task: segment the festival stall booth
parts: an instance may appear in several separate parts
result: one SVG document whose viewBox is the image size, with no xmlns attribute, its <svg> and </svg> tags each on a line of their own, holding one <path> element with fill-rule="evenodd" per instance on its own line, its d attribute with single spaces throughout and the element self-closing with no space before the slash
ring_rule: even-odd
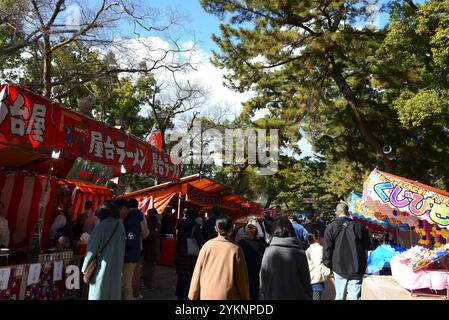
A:
<svg viewBox="0 0 449 320">
<path fill-rule="evenodd" d="M 112 197 L 112 192 L 105 186 L 111 177 L 118 177 L 124 169 L 129 173 L 136 172 L 173 180 L 179 179 L 181 172 L 181 164 L 175 165 L 167 155 L 138 139 L 114 128 L 110 127 L 18 86 L 10 84 L 0 84 L 0 200 L 4 205 L 10 232 L 10 244 L 8 250 L 2 250 L 0 254 L 0 299 L 55 299 L 64 297 L 69 291 L 65 283 L 70 275 L 66 274 L 69 266 L 80 266 L 82 257 L 72 250 L 62 250 L 48 251 L 49 247 L 48 234 L 54 213 L 66 202 L 70 201 L 73 205 L 71 215 L 73 220 L 84 211 L 84 202 L 91 199 L 96 209 L 104 200 Z"/>
<path fill-rule="evenodd" d="M 363 203 L 366 208 L 383 213 L 413 228 L 422 237 L 418 242 L 419 246 L 415 246 L 404 252 L 394 255 L 391 261 L 391 270 L 394 280 L 401 286 L 416 295 L 423 291 L 434 293 L 441 293 L 447 290 L 449 278 L 449 245 L 447 241 L 449 237 L 449 193 L 435 189 L 426 185 L 387 173 L 376 170 L 372 171 L 364 186 Z"/>
<path fill-rule="evenodd" d="M 362 194 L 351 192 L 349 198 L 349 212 L 355 221 L 358 221 L 365 225 L 369 231 L 373 246 L 373 250 L 368 251 L 367 274 L 371 275 L 380 274 L 387 275 L 391 274 L 390 267 L 391 258 L 399 252 L 405 251 L 402 247 L 406 245 L 400 240 L 399 232 L 411 232 L 410 227 L 406 224 L 401 223 L 400 221 L 383 213 L 364 207 Z M 409 240 L 411 244 L 414 239 L 411 238 Z M 374 241 L 378 241 L 376 246 Z"/>
<path fill-rule="evenodd" d="M 212 207 L 219 206 L 223 214 L 229 215 L 234 221 L 248 214 L 249 210 L 253 213 L 261 215 L 259 211 L 260 207 L 255 204 L 247 203 L 247 199 L 233 193 L 230 188 L 209 178 L 197 174 L 185 177 L 176 182 L 168 182 L 148 188 L 123 195 L 124 198 L 136 198 L 139 202 L 139 209 L 146 214 L 149 208 L 155 208 L 170 227 L 166 228 L 162 225 L 162 229 L 170 230 L 168 234 L 162 235 L 161 244 L 161 255 L 159 263 L 165 265 L 174 265 L 175 261 L 175 249 L 176 245 L 175 232 L 176 221 L 181 217 L 182 210 L 187 207 L 193 207 L 204 217 L 210 216 Z"/>
<path fill-rule="evenodd" d="M 391 241 L 403 247 L 408 246 L 413 243 L 413 239 L 404 239 L 401 235 L 403 233 L 410 235 L 411 229 L 408 224 L 402 222 L 393 215 L 391 216 L 385 213 L 371 209 L 364 205 L 363 200 L 363 195 L 355 192 L 351 192 L 349 198 L 349 211 L 354 220 L 359 221 L 365 225 L 373 236 L 380 235 L 378 238 L 383 238 L 387 242 Z M 418 218 L 414 218 L 416 221 L 412 223 L 417 224 Z M 406 244 L 403 240 L 408 240 Z"/>
</svg>

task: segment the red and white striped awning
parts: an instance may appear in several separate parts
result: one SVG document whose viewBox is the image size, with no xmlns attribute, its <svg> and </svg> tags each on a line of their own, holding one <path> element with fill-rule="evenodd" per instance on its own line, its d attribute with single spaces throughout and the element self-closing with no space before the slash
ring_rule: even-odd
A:
<svg viewBox="0 0 449 320">
<path fill-rule="evenodd" d="M 71 199 L 72 205 L 72 220 L 76 221 L 77 217 L 85 211 L 85 203 L 90 200 L 93 204 L 92 210 L 94 211 L 101 206 L 102 203 L 107 200 L 112 198 L 112 194 L 110 190 L 106 187 L 93 185 L 89 185 L 72 181 L 60 180 L 60 184 L 65 184 L 74 189 L 73 190 Z"/>
<path fill-rule="evenodd" d="M 47 182 L 47 177 L 33 175 L 18 171 L 14 172 L 0 172 L 0 200 L 5 206 L 10 233 L 10 249 L 30 249 L 34 230 L 38 220 L 39 214 L 41 197 L 44 193 Z M 52 216 L 56 185 L 56 180 L 51 179 L 48 190 L 46 200 L 44 203 L 43 236 L 41 240 L 41 244 L 44 248 L 48 238 L 47 236 L 50 225 L 51 216 Z"/>
</svg>

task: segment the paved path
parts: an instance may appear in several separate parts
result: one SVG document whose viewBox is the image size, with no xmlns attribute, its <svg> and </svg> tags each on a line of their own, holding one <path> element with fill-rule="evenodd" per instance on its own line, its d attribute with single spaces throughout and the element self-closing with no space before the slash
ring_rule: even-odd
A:
<svg viewBox="0 0 449 320">
<path fill-rule="evenodd" d="M 177 299 L 175 295 L 177 277 L 174 267 L 170 267 L 157 265 L 155 270 L 154 283 L 155 288 L 151 290 L 147 290 L 143 292 L 143 300 L 175 300 Z"/>
<path fill-rule="evenodd" d="M 442 300 L 441 298 L 435 297 L 415 297 L 411 296 L 410 292 L 402 288 L 393 280 L 391 276 L 369 276 L 364 279 L 362 290 L 362 300 Z M 157 265 L 155 273 L 155 288 L 152 290 L 143 291 L 143 300 L 176 300 L 175 292 L 177 276 L 174 267 L 161 266 Z M 323 300 L 333 300 L 335 296 L 335 289 L 332 281 L 328 281 L 325 285 L 326 288 L 322 297 Z"/>
<path fill-rule="evenodd" d="M 175 295 L 176 283 L 177 278 L 176 275 L 175 268 L 173 267 L 162 266 L 158 265 L 155 271 L 155 288 L 152 290 L 148 290 L 143 292 L 143 300 L 175 300 L 177 299 Z M 335 295 L 334 287 L 332 281 L 326 282 L 326 289 L 322 297 L 323 300 L 333 300 Z"/>
</svg>

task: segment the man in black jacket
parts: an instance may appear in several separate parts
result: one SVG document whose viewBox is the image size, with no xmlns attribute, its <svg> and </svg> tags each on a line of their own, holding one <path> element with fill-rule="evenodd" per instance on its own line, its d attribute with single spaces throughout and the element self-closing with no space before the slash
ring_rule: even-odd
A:
<svg viewBox="0 0 449 320">
<path fill-rule="evenodd" d="M 369 235 L 367 230 L 362 224 L 351 219 L 348 212 L 348 205 L 341 203 L 337 205 L 336 212 L 337 218 L 328 225 L 325 231 L 323 249 L 323 261 L 324 265 L 333 271 L 336 294 L 335 300 L 344 300 L 347 286 L 347 298 L 350 300 L 359 300 L 361 297 L 362 280 L 367 266 L 367 250 L 369 250 L 371 245 Z"/>
</svg>

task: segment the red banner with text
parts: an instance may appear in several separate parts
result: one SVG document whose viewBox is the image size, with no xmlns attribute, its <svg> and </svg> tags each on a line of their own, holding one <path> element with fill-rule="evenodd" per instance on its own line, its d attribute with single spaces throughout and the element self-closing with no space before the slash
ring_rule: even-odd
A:
<svg viewBox="0 0 449 320">
<path fill-rule="evenodd" d="M 2 84 L 0 88 L 0 143 L 19 146 L 25 148 L 31 148 L 38 152 L 50 155 L 52 151 L 62 151 L 61 158 L 73 161 L 79 157 L 113 166 L 117 175 L 123 166 L 127 173 L 142 173 L 175 181 L 181 177 L 181 163 L 174 164 L 170 156 L 141 140 L 109 126 L 98 122 L 84 115 L 80 114 L 22 88 L 9 84 Z"/>
<path fill-rule="evenodd" d="M 200 205 L 209 206 L 219 206 L 220 204 L 220 194 L 217 192 L 210 192 L 201 190 L 189 184 L 188 183 L 187 188 L 186 201 L 192 202 Z"/>
</svg>

